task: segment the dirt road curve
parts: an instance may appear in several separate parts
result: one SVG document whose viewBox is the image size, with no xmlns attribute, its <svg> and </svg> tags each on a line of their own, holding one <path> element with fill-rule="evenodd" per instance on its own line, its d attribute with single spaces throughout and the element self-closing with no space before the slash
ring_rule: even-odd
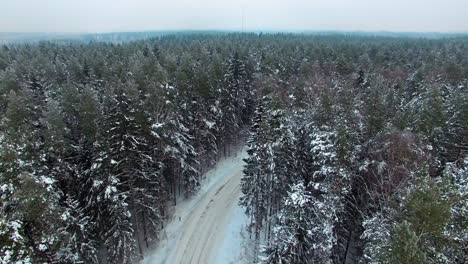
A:
<svg viewBox="0 0 468 264">
<path fill-rule="evenodd" d="M 153 254 L 145 258 L 142 263 L 147 264 L 157 264 L 161 263 L 170 264 L 207 264 L 216 263 L 218 251 L 225 238 L 226 230 L 230 220 L 233 210 L 236 209 L 240 195 L 240 182 L 242 175 L 242 158 L 245 153 L 240 151 L 235 157 L 229 158 L 222 162 L 211 172 L 207 176 L 212 177 L 212 180 L 200 194 L 191 201 L 177 209 L 175 215 L 173 222 L 169 224 L 163 234 L 163 241 Z"/>
</svg>

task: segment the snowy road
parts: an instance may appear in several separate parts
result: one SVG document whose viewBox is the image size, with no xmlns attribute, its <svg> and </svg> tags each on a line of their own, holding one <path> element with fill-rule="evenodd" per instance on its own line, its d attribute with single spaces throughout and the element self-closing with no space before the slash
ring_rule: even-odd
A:
<svg viewBox="0 0 468 264">
<path fill-rule="evenodd" d="M 181 264 L 242 263 L 242 250 L 241 246 L 242 240 L 241 231 L 246 219 L 238 205 L 240 194 L 240 182 L 242 175 L 243 163 L 242 159 L 247 154 L 242 150 L 235 155 L 222 161 L 213 169 L 206 174 L 207 181 L 203 186 L 200 192 L 192 199 L 184 202 L 176 207 L 173 221 L 167 225 L 162 234 L 162 240 L 158 247 L 142 261 L 142 264 Z"/>
</svg>

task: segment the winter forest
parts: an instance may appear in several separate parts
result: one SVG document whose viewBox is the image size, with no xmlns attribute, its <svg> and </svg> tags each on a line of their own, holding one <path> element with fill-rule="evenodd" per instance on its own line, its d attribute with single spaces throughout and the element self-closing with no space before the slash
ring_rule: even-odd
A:
<svg viewBox="0 0 468 264">
<path fill-rule="evenodd" d="M 178 204 L 196 195 L 202 188 L 207 172 L 221 160 L 234 154 L 238 146 L 245 146 L 247 153 L 243 161 L 240 199 L 232 202 L 241 206 L 247 220 L 245 231 L 251 253 L 250 263 L 280 264 L 325 263 L 383 263 L 387 264 L 468 263 L 468 38 L 462 35 L 439 38 L 417 38 L 409 36 L 379 36 L 352 34 L 302 34 L 187 32 L 163 35 L 148 39 L 118 42 L 98 41 L 58 41 L 6 44 L 0 47 L 0 263 L 108 263 L 117 264 L 138 263 L 163 238 L 164 230 Z"/>
</svg>

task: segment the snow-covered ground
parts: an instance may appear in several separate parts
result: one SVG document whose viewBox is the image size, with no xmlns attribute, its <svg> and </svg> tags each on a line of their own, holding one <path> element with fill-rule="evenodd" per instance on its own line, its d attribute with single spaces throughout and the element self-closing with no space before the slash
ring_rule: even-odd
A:
<svg viewBox="0 0 468 264">
<path fill-rule="evenodd" d="M 235 263 L 247 263 L 243 246 L 245 237 L 244 232 L 247 219 L 238 203 L 240 195 L 240 182 L 242 175 L 243 163 L 242 159 L 247 155 L 243 148 L 233 156 L 220 161 L 217 166 L 206 174 L 206 181 L 197 195 L 191 199 L 183 202 L 176 206 L 173 219 L 162 232 L 162 239 L 157 248 L 145 257 L 141 264 L 181 264 L 196 263 L 205 264 L 218 263 L 222 264 Z"/>
</svg>

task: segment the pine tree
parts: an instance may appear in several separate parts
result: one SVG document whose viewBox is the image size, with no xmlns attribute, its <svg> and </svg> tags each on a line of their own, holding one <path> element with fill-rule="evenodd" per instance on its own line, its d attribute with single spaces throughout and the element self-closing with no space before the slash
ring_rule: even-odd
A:
<svg viewBox="0 0 468 264">
<path fill-rule="evenodd" d="M 165 184 L 162 175 L 163 166 L 159 161 L 154 159 L 152 150 L 148 147 L 151 140 L 150 131 L 146 129 L 150 127 L 150 120 L 148 116 L 138 103 L 138 92 L 129 84 L 125 87 L 118 87 L 109 98 L 107 116 L 104 121 L 107 126 L 107 131 L 111 136 L 108 141 L 109 149 L 107 156 L 110 174 L 118 179 L 118 191 L 125 197 L 128 204 L 128 209 L 133 212 L 131 221 L 135 228 L 125 227 L 129 220 L 122 219 L 119 225 L 123 225 L 124 233 L 136 232 L 137 239 L 142 236 L 146 247 L 149 247 L 149 242 L 158 235 L 161 226 L 163 206 L 158 205 L 166 195 Z M 191 179 L 198 176 L 189 175 L 188 166 L 184 163 L 188 158 L 184 156 L 185 160 L 181 158 L 182 176 Z M 178 138 L 174 140 L 177 144 L 183 144 L 184 140 Z M 140 255 L 143 255 L 142 247 L 139 243 Z M 130 238 L 126 243 L 131 243 Z M 125 209 L 121 213 L 125 215 Z"/>
<path fill-rule="evenodd" d="M 372 90 L 370 90 L 368 95 L 366 99 L 365 110 L 365 114 L 366 130 L 365 132 L 368 137 L 372 137 L 375 136 L 383 130 L 385 126 L 385 110 L 384 101 L 381 89 L 378 85 L 377 87 L 368 88 Z"/>
<path fill-rule="evenodd" d="M 408 264 L 413 263 L 417 264 L 428 263 L 428 260 L 425 254 L 421 248 L 420 239 L 416 233 L 412 229 L 408 222 L 404 222 L 397 226 L 394 231 L 387 254 L 382 257 L 382 263 L 395 263 Z"/>
<path fill-rule="evenodd" d="M 442 95 L 441 95 L 439 90 L 433 88 L 428 91 L 422 103 L 421 109 L 419 109 L 419 116 L 417 124 L 418 130 L 428 137 L 432 142 L 436 143 L 436 140 L 440 137 L 445 124 L 445 114 Z"/>
<path fill-rule="evenodd" d="M 43 174 L 42 143 L 35 140 L 39 133 L 34 128 L 38 122 L 33 120 L 37 116 L 34 112 L 33 97 L 25 89 L 18 95 L 12 90 L 10 94 L 7 109 L 2 124 L 5 132 L 2 136 L 0 154 L 0 181 L 3 186 L 1 192 L 2 234 L 12 234 L 5 243 L 7 246 L 1 257 L 8 257 L 17 260 L 33 259 L 29 256 L 34 256 L 34 260 L 51 260 L 53 251 L 49 250 L 49 244 L 56 238 L 54 230 L 57 223 L 50 218 L 57 208 L 57 196 L 52 185 L 54 180 Z"/>
<path fill-rule="evenodd" d="M 199 172 L 196 168 L 198 162 L 197 158 L 198 154 L 190 141 L 194 138 L 190 133 L 190 131 L 187 127 L 183 116 L 177 113 L 176 115 L 171 117 L 167 124 L 167 128 L 165 153 L 170 156 L 177 165 L 178 169 L 175 177 L 180 178 L 181 182 L 179 182 L 184 188 L 185 196 L 188 197 L 194 193 L 199 186 Z"/>
<path fill-rule="evenodd" d="M 225 87 L 221 91 L 220 97 L 221 97 L 220 103 L 222 114 L 221 129 L 220 133 L 225 135 L 226 141 L 229 145 L 234 139 L 234 135 L 249 118 L 249 113 L 247 107 L 252 108 L 251 102 L 247 105 L 246 100 L 251 96 L 249 80 L 247 78 L 247 74 L 245 70 L 245 64 L 240 59 L 240 55 L 236 52 L 231 57 L 228 62 L 226 73 L 224 76 Z"/>
<path fill-rule="evenodd" d="M 258 106 L 256 111 L 252 126 L 247 148 L 248 157 L 243 161 L 246 163 L 244 167 L 244 176 L 241 181 L 241 188 L 243 195 L 240 200 L 240 204 L 246 207 L 246 213 L 251 217 L 251 222 L 249 227 L 250 231 L 254 233 L 256 241 L 258 241 L 263 224 L 267 211 L 265 202 L 266 193 L 267 189 L 265 173 L 268 165 L 266 164 L 265 157 L 267 150 L 265 147 L 266 140 L 264 131 L 265 125 L 263 122 L 264 114 L 264 110 L 262 106 Z"/>
<path fill-rule="evenodd" d="M 314 252 L 317 247 L 313 245 L 311 234 L 312 229 L 315 228 L 311 219 L 312 212 L 310 210 L 313 202 L 313 198 L 310 192 L 308 192 L 303 184 L 299 184 L 292 186 L 291 190 L 284 201 L 284 205 L 278 216 L 278 226 L 275 231 L 271 245 L 266 251 L 266 257 L 263 263 L 307 263 L 313 261 L 319 260 L 314 257 Z"/>
<path fill-rule="evenodd" d="M 57 246 L 57 251 L 54 257 L 58 263 L 98 263 L 98 243 L 96 239 L 92 234 L 95 227 L 91 221 L 91 217 L 86 214 L 84 209 L 80 206 L 79 202 L 72 198 L 66 198 L 63 210 L 59 216 L 62 222 L 61 226 L 57 229 L 59 243 Z"/>
<path fill-rule="evenodd" d="M 108 152 L 109 146 L 103 141 L 98 140 L 95 144 L 95 156 L 94 161 L 89 171 L 89 175 L 86 179 L 86 183 L 89 188 L 86 195 L 87 203 L 85 209 L 86 214 L 90 216 L 90 220 L 95 223 L 94 231 L 97 240 L 105 246 L 107 254 L 107 260 L 111 263 L 132 263 L 133 257 L 136 252 L 136 246 L 134 229 L 131 220 L 131 212 L 129 206 L 129 191 L 124 191 L 120 180 L 116 175 L 112 174 L 111 167 L 112 160 Z"/>
</svg>

